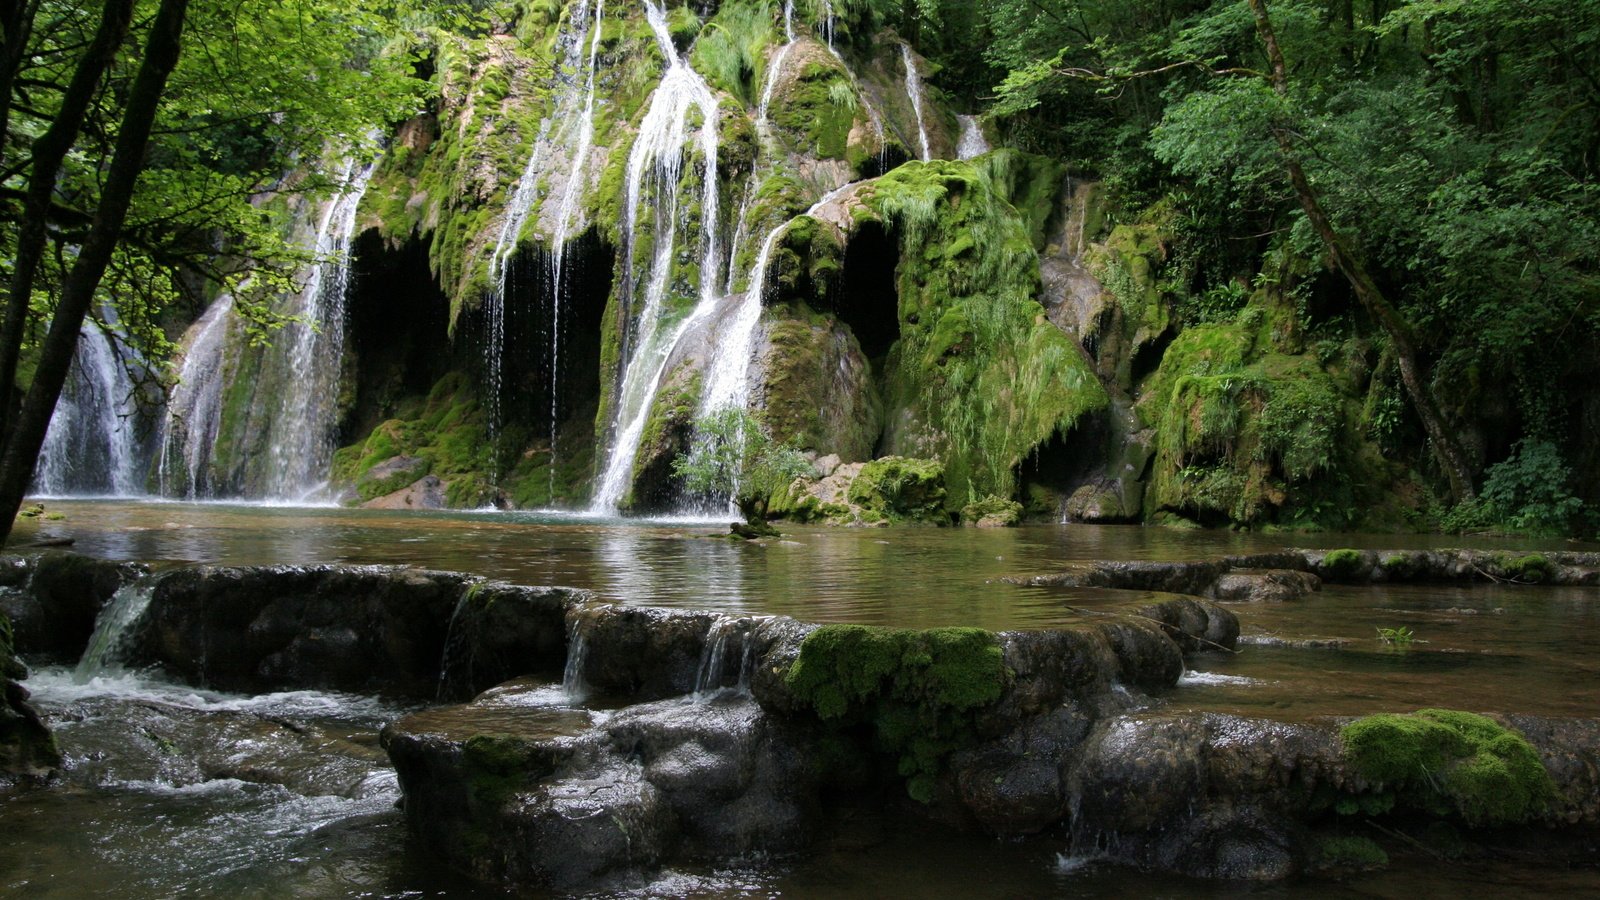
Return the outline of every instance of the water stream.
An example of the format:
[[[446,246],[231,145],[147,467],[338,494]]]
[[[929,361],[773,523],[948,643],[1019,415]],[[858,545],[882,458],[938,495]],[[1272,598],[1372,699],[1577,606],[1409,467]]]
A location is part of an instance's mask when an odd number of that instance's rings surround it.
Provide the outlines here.
[[[138,406],[138,388],[125,360],[102,325],[91,318],[85,322],[78,344],[70,377],[58,401],[37,464],[33,490],[42,495],[92,494],[131,496],[143,494],[143,477],[149,463],[137,433],[141,418]]]
[[[922,80],[916,64],[913,52],[909,44],[901,43],[901,53],[905,74],[906,91],[910,99],[916,120],[920,145],[921,160],[926,161],[933,159],[924,117]]]
[[[348,158],[342,164],[336,181],[341,185],[339,193],[325,205],[311,245],[317,259],[292,311],[301,320],[290,323],[276,339],[276,345],[287,349],[284,359],[288,372],[268,434],[268,465],[265,482],[265,497],[292,501],[310,498],[324,485],[336,440],[341,361],[346,350],[344,328],[351,269],[349,255],[355,232],[356,214],[376,167],[376,161],[360,164]]]
[[[959,160],[969,160],[988,152],[991,148],[975,116],[969,115],[958,115],[957,119],[960,125],[960,133],[957,150]]]
[[[624,349],[624,362],[602,475],[597,484],[590,510],[603,513],[617,511],[629,489],[639,443],[668,362],[683,336],[713,313],[719,296],[717,278],[701,277],[697,301],[686,312],[673,286],[673,258],[679,247],[678,226],[680,197],[699,183],[700,219],[697,237],[700,273],[721,272],[720,216],[717,170],[719,105],[715,94],[674,47],[662,7],[645,0],[648,21],[667,64],[632,147],[627,165],[626,202],[622,224],[624,269],[621,288],[628,309],[637,308]],[[685,144],[695,137],[700,166],[685,166]],[[644,266],[635,259],[644,250]]]
[[[756,616],[777,611],[816,621],[1021,628],[1115,615],[1137,592],[1017,586],[1000,577],[1055,570],[1074,559],[1194,559],[1295,545],[1422,548],[1463,542],[1434,536],[1268,535],[1086,526],[997,529],[791,529],[780,542],[735,545],[695,526],[545,518],[522,514],[418,514],[204,504],[67,500],[65,521],[27,525],[36,532],[75,537],[79,549],[99,556],[199,562],[398,563],[461,570],[523,583],[586,586],[606,601],[720,610],[700,658],[694,700],[712,704],[749,678],[748,639]],[[303,690],[252,697],[222,694],[117,670],[114,652],[98,654],[113,665],[37,671],[25,684],[58,734],[68,761],[64,785],[0,796],[0,867],[8,890],[23,896],[503,896],[446,871],[405,836],[394,777],[373,735],[406,709],[364,697]],[[1194,656],[1181,683],[1153,700],[1157,710],[1219,711],[1289,720],[1434,706],[1588,716],[1599,701],[1600,615],[1591,590],[1502,585],[1332,587],[1292,603],[1232,605],[1244,625],[1243,653]],[[601,897],[839,896],[1222,896],[1236,889],[1098,865],[1084,848],[1049,840],[994,842],[915,822],[893,827],[868,819],[863,830],[804,858],[725,867],[678,867]],[[1512,896],[1600,891],[1600,873],[1498,862],[1437,864],[1418,854],[1373,875],[1251,888],[1252,895],[1383,897],[1484,889]],[[569,616],[569,675],[537,696],[556,707],[581,702],[585,644],[580,615]],[[114,647],[119,622],[135,622],[140,591],[130,588],[108,608],[96,647]],[[1373,635],[1377,626],[1413,628],[1419,641],[1407,651],[1384,649]],[[1521,551],[1539,542],[1469,540],[1471,544]]]

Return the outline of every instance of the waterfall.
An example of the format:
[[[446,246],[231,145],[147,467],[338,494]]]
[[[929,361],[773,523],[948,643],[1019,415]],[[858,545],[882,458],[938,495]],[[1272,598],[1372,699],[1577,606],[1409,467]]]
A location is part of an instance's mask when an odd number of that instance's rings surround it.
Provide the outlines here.
[[[206,467],[221,425],[224,357],[229,327],[233,318],[233,296],[224,293],[207,310],[194,327],[179,370],[177,383],[170,395],[163,424],[158,469],[159,490],[163,496],[193,498],[205,495],[209,489]],[[181,468],[182,483],[174,483],[173,465]]]
[[[693,175],[684,168],[684,147],[691,133],[690,113],[699,112],[698,142],[703,159],[700,206],[700,273],[721,271],[717,171],[719,103],[707,84],[677,52],[672,42],[663,9],[651,0],[645,0],[648,22],[668,63],[631,149],[626,172],[626,202],[621,226],[623,273],[620,289],[625,309],[632,309],[636,300],[643,300],[624,348],[624,365],[604,470],[590,510],[602,514],[615,513],[630,484],[639,443],[668,360],[682,336],[712,313],[719,295],[716,277],[701,277],[698,303],[686,314],[677,314],[667,303],[677,241],[680,180]],[[652,239],[644,272],[636,272],[641,208],[645,203],[647,189],[651,189]]]
[[[568,623],[567,655],[563,673],[562,687],[566,700],[573,705],[582,703],[588,696],[590,689],[584,674],[588,651],[588,645],[583,627],[585,621],[580,612],[574,611]]]
[[[697,672],[695,686],[690,698],[691,702],[704,702],[723,693],[731,653],[737,653],[738,667],[733,688],[735,692],[748,693],[756,655],[756,643],[753,639],[758,619],[747,617],[719,617],[708,629]]]
[[[566,248],[578,214],[593,144],[598,61],[603,32],[604,0],[579,0],[572,8],[558,39],[562,52],[560,85],[550,112],[531,143],[528,159],[509,199],[490,261],[491,290],[484,300],[486,318],[485,353],[485,399],[491,443],[497,443],[504,412],[503,388],[506,345],[506,305],[514,288],[509,276],[523,233],[542,199],[541,186],[557,178],[564,179],[552,220],[548,207],[540,212],[552,242],[548,384],[550,391],[551,488],[554,492],[554,452],[559,415],[558,395],[562,302],[567,291]]]
[[[912,49],[909,44],[901,43],[902,60],[905,70],[905,80],[906,90],[911,102],[917,123],[922,161],[930,161],[932,157],[923,111],[923,87],[921,77],[916,65]]]
[[[287,326],[279,339],[287,344],[287,374],[279,400],[278,414],[271,422],[269,444],[270,467],[264,484],[267,497],[290,500],[305,499],[324,483],[335,444],[347,294],[350,283],[349,253],[355,232],[357,211],[377,163],[359,167],[349,158],[340,166],[340,192],[327,202],[314,237],[313,248],[317,261],[296,301],[296,313],[304,319]]]
[[[707,371],[698,411],[700,417],[727,407],[747,408],[752,392],[751,372],[769,265],[778,240],[792,223],[792,219],[772,229],[765,238],[750,275],[745,294],[718,334],[713,357]],[[809,217],[856,185],[852,183],[834,189],[810,207],[804,215]]]
[[[155,582],[152,578],[141,578],[119,588],[97,616],[95,630],[74,672],[73,679],[78,684],[88,683],[92,678],[113,672],[124,651],[131,627],[143,616],[152,599]]]
[[[976,116],[968,115],[961,115],[957,117],[961,129],[958,147],[958,160],[969,160],[990,151],[990,146],[978,124]]]
[[[58,495],[81,492],[127,496],[143,493],[142,476],[146,466],[137,435],[137,387],[125,361],[119,356],[112,337],[99,322],[89,319],[81,333],[75,353],[73,370],[54,412],[40,453],[33,489],[41,494]]]

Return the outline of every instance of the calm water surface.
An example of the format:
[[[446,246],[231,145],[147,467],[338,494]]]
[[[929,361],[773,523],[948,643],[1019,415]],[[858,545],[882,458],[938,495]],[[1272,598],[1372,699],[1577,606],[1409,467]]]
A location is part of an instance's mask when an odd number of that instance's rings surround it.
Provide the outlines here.
[[[26,524],[18,537],[72,537],[76,551],[105,558],[227,564],[384,563],[463,571],[520,583],[576,585],[616,602],[791,615],[806,620],[911,626],[974,625],[995,629],[1043,627],[1118,615],[1145,596],[1113,591],[1015,586],[999,579],[1055,571],[1066,562],[1099,559],[1198,559],[1288,546],[1586,548],[1573,545],[1408,536],[1264,535],[1123,527],[1045,526],[998,530],[789,528],[781,540],[749,545],[722,539],[723,526],[702,522],[619,523],[520,513],[416,513],[114,501],[52,500],[46,506],[65,519]],[[406,712],[363,698],[302,692],[259,698],[229,697],[123,674],[76,686],[65,671],[51,669],[28,681],[70,758],[65,786],[0,797],[0,895],[27,897],[503,897],[441,870],[411,844],[394,804],[398,791],[374,736],[378,724]],[[1442,705],[1479,710],[1591,716],[1600,705],[1600,591],[1505,586],[1331,588],[1294,603],[1235,605],[1245,636],[1256,641],[1320,642],[1320,648],[1244,644],[1239,653],[1197,655],[1182,683],[1154,701],[1167,708],[1212,710],[1293,720]],[[1385,873],[1347,881],[1260,888],[1206,884],[1149,876],[1064,858],[1065,847],[1047,840],[1016,844],[957,838],[937,830],[892,829],[800,862],[767,861],[749,868],[673,871],[617,897],[1152,897],[1275,896],[1412,897],[1424,892],[1600,895],[1600,874],[1499,865],[1475,868],[1401,859]],[[1382,646],[1377,627],[1411,627],[1418,641],[1404,651]]]

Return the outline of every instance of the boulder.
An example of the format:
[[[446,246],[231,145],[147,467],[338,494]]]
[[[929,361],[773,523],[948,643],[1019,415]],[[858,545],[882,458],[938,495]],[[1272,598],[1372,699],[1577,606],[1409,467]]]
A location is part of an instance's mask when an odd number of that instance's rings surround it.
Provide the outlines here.
[[[1237,569],[1221,574],[1213,585],[1210,592],[1215,600],[1227,602],[1282,602],[1296,600],[1322,589],[1322,580],[1310,572],[1279,569],[1256,570],[1252,569]]]
[[[363,503],[361,507],[373,509],[410,510],[434,510],[447,508],[448,502],[446,491],[447,485],[436,476],[430,474],[398,490]]]

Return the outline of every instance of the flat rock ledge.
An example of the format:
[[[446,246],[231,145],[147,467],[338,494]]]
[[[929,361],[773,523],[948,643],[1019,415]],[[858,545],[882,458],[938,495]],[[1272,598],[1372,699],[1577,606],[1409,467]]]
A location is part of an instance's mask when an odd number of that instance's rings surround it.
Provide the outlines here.
[[[1010,583],[1033,586],[1090,587],[1185,594],[1226,602],[1280,602],[1296,600],[1321,589],[1323,584],[1444,583],[1499,583],[1600,587],[1600,553],[1487,551],[1455,549],[1431,550],[1300,550],[1230,556],[1204,561],[1097,561],[1074,564],[1057,573],[1007,578]]]
[[[598,890],[638,885],[663,865],[801,854],[849,829],[846,812],[867,803],[886,819],[918,816],[981,835],[1039,840],[1072,854],[1203,878],[1275,880],[1331,869],[1327,839],[1356,830],[1371,810],[1352,817],[1340,804],[1383,794],[1347,761],[1337,720],[1301,724],[1168,710],[1147,695],[1174,687],[1189,655],[1237,645],[1238,619],[1214,600],[1190,596],[1129,606],[1093,624],[993,635],[1004,673],[997,693],[953,720],[933,776],[913,800],[882,719],[830,720],[792,685],[790,675],[816,625],[785,618],[605,604],[582,590],[517,586],[459,574],[380,566],[110,568],[115,578],[78,576],[80,597],[63,598],[51,567],[105,565],[0,559],[0,601],[27,614],[17,646],[51,647],[70,611],[143,591],[149,604],[125,637],[126,658],[197,685],[253,692],[309,687],[380,693],[434,704],[384,727],[380,740],[398,772],[407,822],[427,850],[477,878],[523,890]],[[1442,812],[1383,822],[1392,832],[1443,823],[1470,849],[1505,846],[1552,861],[1592,858],[1600,830],[1600,719],[1495,718],[1530,741],[1555,786],[1551,800],[1517,829],[1474,829]],[[1280,592],[1311,588],[1321,558],[1286,554],[1189,565],[1107,563],[1076,570],[1099,585],[1214,592],[1233,574]],[[1445,555],[1431,571],[1475,572],[1485,561]]]

